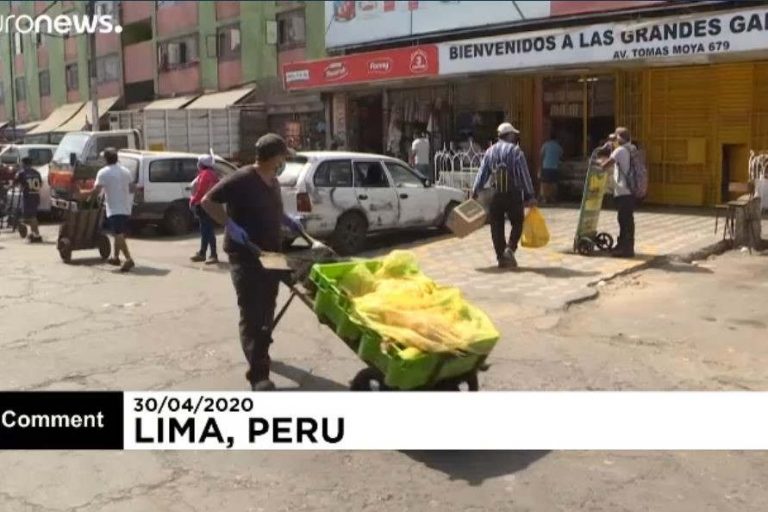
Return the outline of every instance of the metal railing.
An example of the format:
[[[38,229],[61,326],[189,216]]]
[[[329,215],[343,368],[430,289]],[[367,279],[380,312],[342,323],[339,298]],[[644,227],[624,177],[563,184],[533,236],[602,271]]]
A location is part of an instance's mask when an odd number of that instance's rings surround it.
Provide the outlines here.
[[[469,197],[485,151],[470,139],[468,148],[464,150],[458,150],[452,142],[448,148],[444,145],[442,149],[436,152],[434,156],[434,170],[437,184],[462,189]]]

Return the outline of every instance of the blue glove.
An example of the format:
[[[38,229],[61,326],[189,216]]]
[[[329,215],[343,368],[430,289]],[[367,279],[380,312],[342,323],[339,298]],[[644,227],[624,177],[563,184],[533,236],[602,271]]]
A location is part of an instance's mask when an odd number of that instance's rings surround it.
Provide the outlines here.
[[[246,245],[249,240],[249,236],[245,230],[231,219],[228,219],[226,223],[226,230],[228,235],[233,241],[242,245]]]
[[[284,214],[282,219],[285,226],[289,228],[293,231],[297,233],[301,233],[303,231],[303,227],[299,221],[293,217],[287,214]]]

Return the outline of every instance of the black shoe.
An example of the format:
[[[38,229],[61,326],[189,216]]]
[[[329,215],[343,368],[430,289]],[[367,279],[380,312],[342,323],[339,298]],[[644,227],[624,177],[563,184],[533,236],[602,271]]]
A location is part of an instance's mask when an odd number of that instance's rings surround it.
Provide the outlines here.
[[[252,391],[256,392],[263,391],[274,391],[276,388],[275,384],[269,379],[264,379],[266,380],[261,380],[257,382],[252,383],[251,386]]]
[[[190,260],[193,262],[201,262],[205,261],[205,257],[204,255],[200,253],[197,253],[191,257]]]
[[[498,261],[499,268],[517,268],[518,264],[516,260],[515,255],[511,248],[506,248],[502,256]]]

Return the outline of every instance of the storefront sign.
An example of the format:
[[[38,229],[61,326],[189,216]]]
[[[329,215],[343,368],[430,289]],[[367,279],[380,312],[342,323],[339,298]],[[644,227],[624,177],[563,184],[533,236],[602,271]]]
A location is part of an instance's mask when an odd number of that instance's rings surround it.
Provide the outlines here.
[[[380,80],[391,80],[436,75],[438,71],[438,53],[436,45],[424,45],[397,49],[348,55],[336,58],[286,64],[283,70],[285,90],[297,90],[327,86],[345,85]]]
[[[522,33],[514,36],[486,38],[439,44],[440,75],[448,74],[578,65],[593,63],[674,59],[691,62],[692,57],[762,50],[768,49],[768,8],[644,20],[626,24],[601,24],[575,28]]]

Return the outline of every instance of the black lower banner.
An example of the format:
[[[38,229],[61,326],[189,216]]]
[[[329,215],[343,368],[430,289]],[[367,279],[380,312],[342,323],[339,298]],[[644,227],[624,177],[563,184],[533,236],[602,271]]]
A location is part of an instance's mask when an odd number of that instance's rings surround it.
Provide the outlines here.
[[[122,450],[124,443],[124,425],[123,392],[0,392],[0,449],[77,449]]]

